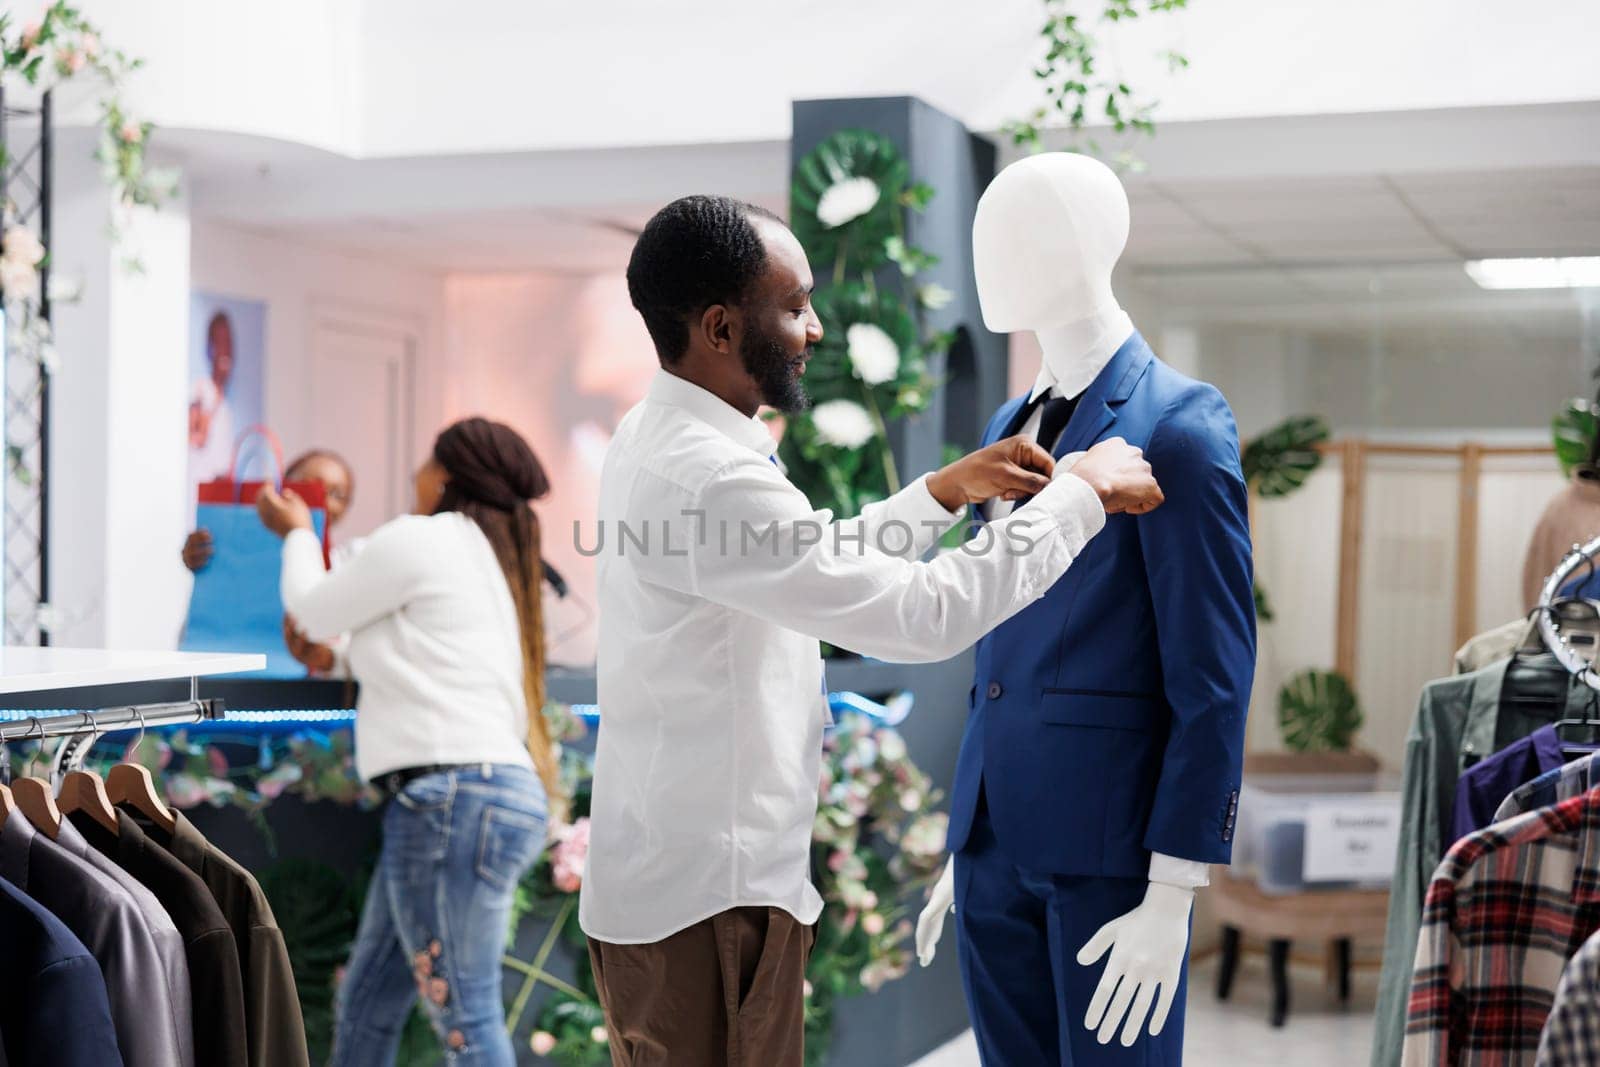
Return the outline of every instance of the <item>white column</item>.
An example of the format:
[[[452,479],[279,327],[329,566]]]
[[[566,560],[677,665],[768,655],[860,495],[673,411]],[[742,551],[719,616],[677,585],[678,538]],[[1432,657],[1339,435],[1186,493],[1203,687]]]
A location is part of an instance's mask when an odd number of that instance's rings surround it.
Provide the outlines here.
[[[189,228],[186,205],[181,199],[122,218],[120,241],[110,238],[111,200],[88,131],[71,130],[58,133],[54,239],[50,252],[57,270],[83,279],[82,300],[53,309],[60,363],[51,396],[51,605],[63,622],[51,640],[62,646],[163,649],[175,646],[185,610],[190,582],[178,556],[187,525],[186,361],[188,344]]]

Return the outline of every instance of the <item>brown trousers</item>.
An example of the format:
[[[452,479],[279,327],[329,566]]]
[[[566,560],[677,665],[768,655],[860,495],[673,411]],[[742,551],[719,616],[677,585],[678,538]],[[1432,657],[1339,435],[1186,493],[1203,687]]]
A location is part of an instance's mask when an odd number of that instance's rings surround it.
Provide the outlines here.
[[[816,932],[780,908],[742,907],[718,914],[656,943],[619,945],[589,939],[589,948],[597,989],[605,1015],[613,1067],[803,1067],[805,971]]]

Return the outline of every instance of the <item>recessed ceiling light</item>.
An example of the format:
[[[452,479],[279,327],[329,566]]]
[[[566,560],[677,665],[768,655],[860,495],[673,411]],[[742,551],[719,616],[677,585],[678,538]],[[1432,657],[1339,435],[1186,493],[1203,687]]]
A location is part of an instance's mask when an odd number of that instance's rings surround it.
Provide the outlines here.
[[[1464,264],[1465,271],[1480,287],[1493,290],[1512,289],[1540,289],[1600,287],[1600,257],[1566,257],[1562,258],[1512,258],[1469,261]]]

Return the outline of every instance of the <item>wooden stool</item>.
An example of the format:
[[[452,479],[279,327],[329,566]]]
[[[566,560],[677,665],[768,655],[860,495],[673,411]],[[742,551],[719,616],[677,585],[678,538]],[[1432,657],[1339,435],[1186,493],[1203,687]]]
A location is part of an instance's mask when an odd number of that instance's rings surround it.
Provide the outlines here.
[[[1208,900],[1222,924],[1223,937],[1217,983],[1217,999],[1229,997],[1237,965],[1241,936],[1247,934],[1268,940],[1273,998],[1270,1024],[1280,1028],[1287,1018],[1289,1003],[1288,960],[1291,943],[1296,940],[1331,943],[1340,1003],[1347,1002],[1350,994],[1350,968],[1354,939],[1381,939],[1385,929],[1389,892],[1383,889],[1314,891],[1278,897],[1261,892],[1255,883],[1220,871],[1208,891]]]

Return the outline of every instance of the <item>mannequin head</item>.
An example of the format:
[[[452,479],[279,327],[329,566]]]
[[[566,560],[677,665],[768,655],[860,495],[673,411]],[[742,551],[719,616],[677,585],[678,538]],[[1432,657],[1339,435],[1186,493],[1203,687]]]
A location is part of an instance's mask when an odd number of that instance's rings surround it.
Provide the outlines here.
[[[1016,162],[997,175],[978,203],[974,225],[975,274],[985,325],[994,332],[1045,331],[1118,310],[1111,288],[1111,274],[1130,234],[1128,199],[1114,173],[1102,163],[1083,155],[1057,152],[1037,155]]]

